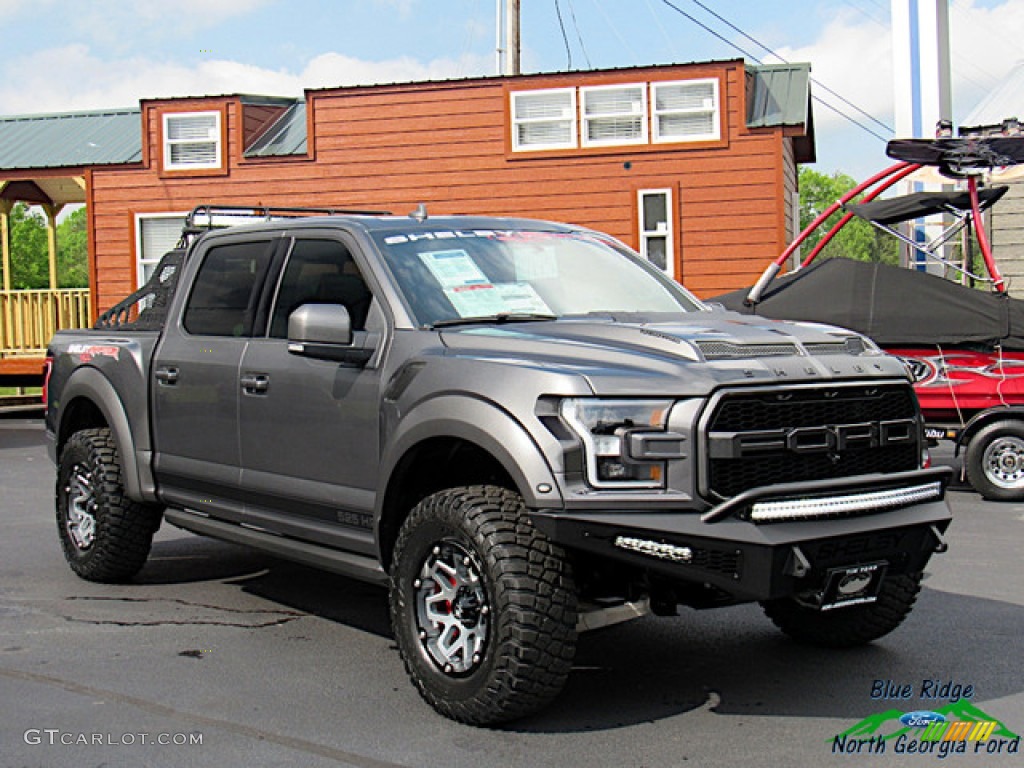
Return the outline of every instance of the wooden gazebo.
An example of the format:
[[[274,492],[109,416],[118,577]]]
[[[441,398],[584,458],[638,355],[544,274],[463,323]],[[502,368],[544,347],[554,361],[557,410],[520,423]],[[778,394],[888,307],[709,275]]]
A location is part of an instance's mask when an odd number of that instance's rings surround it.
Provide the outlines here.
[[[60,288],[57,278],[57,217],[67,205],[88,204],[92,168],[101,165],[119,165],[139,162],[141,151],[140,111],[136,109],[44,115],[19,116],[0,118],[0,273],[3,279],[0,294],[0,382],[15,385],[38,383],[49,337],[60,328],[88,327],[93,316],[90,288]],[[45,214],[48,234],[49,286],[43,289],[14,290],[11,279],[12,265],[19,255],[11,250],[10,222],[13,206],[19,202],[40,207]],[[93,256],[90,237],[90,263]]]

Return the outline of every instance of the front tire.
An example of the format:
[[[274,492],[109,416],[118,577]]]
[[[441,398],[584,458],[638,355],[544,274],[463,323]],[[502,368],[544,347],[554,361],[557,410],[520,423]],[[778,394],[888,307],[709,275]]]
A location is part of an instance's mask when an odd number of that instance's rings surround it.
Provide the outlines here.
[[[485,725],[517,719],[542,709],[562,690],[570,671],[576,644],[576,595],[565,553],[530,523],[520,497],[512,491],[490,485],[443,490],[426,498],[415,507],[400,529],[391,566],[390,605],[393,629],[407,673],[424,699],[439,713],[462,723]]]
[[[886,635],[898,627],[910,612],[920,590],[922,573],[889,577],[883,582],[877,600],[873,603],[846,607],[823,612],[803,605],[791,598],[761,602],[765,613],[782,632],[799,642],[822,647],[839,648],[863,645]]]
[[[967,476],[971,486],[986,499],[1000,501],[1017,501],[1024,498],[1024,424],[1015,420],[1004,419],[990,424],[979,431],[968,443],[966,457]]]
[[[113,583],[129,580],[142,568],[148,556],[153,536],[161,522],[162,508],[132,501],[125,495],[121,465],[116,445],[108,428],[84,430],[74,433],[64,446],[58,466],[56,493],[56,517],[59,536],[66,560],[77,575],[89,581]]]

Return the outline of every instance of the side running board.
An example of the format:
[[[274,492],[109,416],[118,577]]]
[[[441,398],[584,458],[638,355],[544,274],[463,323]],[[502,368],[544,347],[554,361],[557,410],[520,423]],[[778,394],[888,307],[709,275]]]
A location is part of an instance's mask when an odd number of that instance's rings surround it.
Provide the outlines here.
[[[192,532],[248,546],[304,564],[381,585],[388,583],[388,577],[379,563],[373,558],[320,546],[227,522],[220,521],[179,509],[167,509],[164,515],[165,520],[175,526]]]

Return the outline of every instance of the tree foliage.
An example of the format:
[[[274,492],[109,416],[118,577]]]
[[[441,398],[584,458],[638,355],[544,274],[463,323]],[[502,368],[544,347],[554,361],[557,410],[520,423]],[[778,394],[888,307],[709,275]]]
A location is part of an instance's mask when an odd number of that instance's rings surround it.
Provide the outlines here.
[[[16,290],[31,289],[44,289],[49,287],[49,262],[46,220],[43,212],[18,202],[13,207],[10,218],[11,264],[11,287]],[[88,286],[87,214],[84,207],[74,211],[58,224],[57,231],[58,254],[57,259],[58,286],[62,288],[80,288]]]
[[[818,258],[842,257],[863,261],[879,261],[891,264],[899,264],[899,244],[897,240],[858,218],[853,218],[826,246]],[[800,224],[803,229],[831,205],[856,186],[856,180],[840,171],[827,176],[802,165],[799,171],[800,203]],[[802,254],[808,254],[844,213],[841,208],[812,234],[802,246]]]
[[[83,288],[88,286],[88,256],[87,211],[84,206],[74,211],[58,224],[57,233],[58,252],[57,256],[58,280],[60,287],[69,288]]]

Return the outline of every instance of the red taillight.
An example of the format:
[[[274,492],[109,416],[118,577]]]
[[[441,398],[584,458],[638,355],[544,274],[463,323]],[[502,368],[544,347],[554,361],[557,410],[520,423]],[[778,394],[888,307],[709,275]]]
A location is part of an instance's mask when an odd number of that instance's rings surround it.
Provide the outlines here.
[[[922,468],[925,469],[931,468],[932,464],[932,460],[929,451],[927,447],[922,449]]]
[[[49,382],[53,367],[53,356],[47,356],[43,369],[43,378],[42,397],[44,408],[48,407]]]

